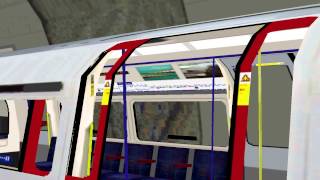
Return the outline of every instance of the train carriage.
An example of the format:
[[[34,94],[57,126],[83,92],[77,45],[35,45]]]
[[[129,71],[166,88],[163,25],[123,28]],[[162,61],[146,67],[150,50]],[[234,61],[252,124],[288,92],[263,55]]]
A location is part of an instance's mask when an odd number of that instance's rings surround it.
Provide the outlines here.
[[[90,180],[135,179],[162,179],[187,180],[217,179],[222,180],[283,179],[319,179],[320,158],[316,150],[319,147],[315,137],[320,133],[316,130],[320,125],[317,120],[320,88],[317,78],[319,63],[319,40],[320,22],[318,17],[320,7],[314,6],[234,18],[161,29],[26,50],[5,54],[0,57],[0,179],[86,179]]]

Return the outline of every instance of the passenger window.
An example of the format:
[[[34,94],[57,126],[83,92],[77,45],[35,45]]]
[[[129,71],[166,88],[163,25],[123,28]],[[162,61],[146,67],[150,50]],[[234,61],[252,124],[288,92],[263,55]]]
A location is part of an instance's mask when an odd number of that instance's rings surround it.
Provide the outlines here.
[[[9,112],[7,104],[5,100],[1,100],[0,103],[0,140],[2,139],[6,139],[8,138],[9,130]]]
[[[212,66],[213,62],[198,62],[196,63],[189,63],[179,64],[179,67],[182,71],[184,75],[187,79],[202,78],[212,78]],[[215,77],[223,77],[222,73],[218,65],[215,65]]]
[[[162,65],[145,66],[137,67],[137,70],[145,81],[154,80],[164,80],[179,79],[179,78],[172,66],[169,64],[160,64]]]
[[[263,146],[280,147],[288,147],[289,139],[290,117],[291,107],[291,103],[292,77],[287,65],[275,65],[273,66],[262,66],[262,112],[263,142]],[[258,146],[259,143],[258,134],[258,77],[257,66],[254,66],[252,73],[252,83],[250,93],[250,102],[248,120],[248,142],[253,145]]]
[[[211,145],[211,114],[212,110],[211,106],[211,102],[134,102],[134,110],[137,129],[137,134],[139,139],[145,141],[151,141],[175,143],[201,145]],[[214,136],[215,146],[223,147],[228,146],[228,140],[229,138],[227,120],[227,113],[225,104],[220,101],[216,101],[214,104],[215,113],[214,122]]]
[[[123,139],[123,133],[124,135],[123,128],[123,104],[120,102],[112,102],[111,105],[110,110],[110,114],[108,122],[107,137],[108,138],[112,138]],[[94,136],[96,136],[97,129],[98,125],[99,112],[101,104],[101,102],[96,102],[95,106],[94,119],[94,126],[95,131]]]

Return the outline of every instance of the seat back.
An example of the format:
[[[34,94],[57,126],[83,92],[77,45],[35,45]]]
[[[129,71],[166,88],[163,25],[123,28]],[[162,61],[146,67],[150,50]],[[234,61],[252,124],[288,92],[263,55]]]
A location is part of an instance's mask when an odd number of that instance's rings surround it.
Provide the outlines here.
[[[102,165],[102,169],[105,170],[117,172],[119,171],[120,161],[122,158],[121,154],[122,150],[122,143],[108,142],[106,142],[104,154],[103,164]]]
[[[213,164],[210,164],[211,155],[211,151],[205,150],[197,150],[195,151],[193,168],[192,179],[202,180],[206,180],[210,179],[210,168],[214,169],[213,170],[213,174],[214,178],[212,179],[225,180],[227,177],[227,173],[228,153],[226,152],[216,151],[215,150],[213,155],[214,159]]]
[[[58,138],[55,137],[53,137],[52,136],[50,145],[47,158],[47,162],[52,162],[54,157],[54,153],[56,144],[56,139]]]
[[[161,147],[160,147],[159,148],[157,161],[156,172],[156,177],[162,178],[166,178],[174,180],[176,179],[178,180],[187,178],[186,177],[186,172],[188,167],[186,167],[188,160],[188,156],[189,150],[184,148]]]
[[[149,176],[150,172],[151,164],[156,162],[152,159],[153,150],[153,146],[147,145],[129,144],[128,149],[128,162],[129,160],[128,169],[129,173],[134,174],[142,175],[145,176]]]

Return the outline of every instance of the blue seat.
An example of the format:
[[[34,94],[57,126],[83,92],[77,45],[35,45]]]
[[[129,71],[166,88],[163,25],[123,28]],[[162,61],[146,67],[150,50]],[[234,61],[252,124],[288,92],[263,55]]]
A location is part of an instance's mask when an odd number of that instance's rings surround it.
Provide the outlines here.
[[[113,175],[119,174],[120,160],[124,158],[121,156],[122,148],[122,143],[110,142],[106,142],[103,158],[102,168],[101,173],[101,178],[104,179],[105,179],[110,176]]]
[[[128,167],[128,179],[133,180],[182,180],[186,178],[186,174],[187,168],[191,168],[189,164],[187,164],[189,150],[184,148],[163,147],[159,147],[158,156],[157,161],[152,160],[153,146],[147,145],[143,145],[129,144],[128,149],[128,155],[129,153],[128,162],[129,162]],[[101,180],[125,180],[125,174],[118,172],[118,169],[110,170],[111,168],[107,169],[106,162],[111,160],[105,159],[103,163],[103,168],[101,174]],[[156,172],[155,177],[149,177],[152,162],[153,163],[157,163],[156,168]],[[116,160],[119,154],[114,154],[115,151],[111,151],[114,152],[108,155],[115,155],[114,157]],[[119,164],[117,164],[117,168],[119,168]],[[120,158],[119,161],[120,164]]]
[[[128,168],[128,172],[131,174],[133,174],[145,176],[149,176],[152,162],[153,163],[155,163],[155,160],[152,160],[153,148],[153,146],[147,145],[129,144],[128,147],[128,162],[129,160]]]
[[[107,174],[109,175],[104,174],[101,176],[101,180],[126,180],[125,174],[123,173],[113,173],[111,174]],[[144,176],[133,174],[128,174],[128,179],[131,180],[139,180]]]
[[[148,177],[150,173],[151,164],[156,162],[152,160],[153,148],[153,146],[147,145],[129,144],[128,147],[128,155],[129,153],[128,160],[129,164],[128,165],[128,170],[129,174],[128,178],[131,179],[140,179],[146,177]],[[121,179],[125,179],[125,174],[114,171],[111,171],[103,170],[101,178],[104,179],[112,180]]]
[[[56,137],[52,137],[51,139],[51,143],[49,148],[48,157],[47,155],[47,160],[43,162],[36,162],[36,165],[38,169],[45,171],[51,171],[52,167],[53,160],[54,156],[54,154],[56,143]]]
[[[186,173],[188,166],[187,161],[188,163],[188,156],[189,150],[184,148],[161,147],[160,147],[159,148],[157,161],[156,172],[156,178],[163,178],[167,179],[178,180],[185,179],[186,177]]]
[[[206,180],[210,179],[210,163],[211,151],[203,150],[196,150],[195,153],[194,159],[193,170],[192,179],[201,180]],[[213,163],[211,167],[213,168],[213,175],[215,180],[226,180],[227,176],[227,172],[228,154],[227,152],[215,151],[214,152],[214,159]]]

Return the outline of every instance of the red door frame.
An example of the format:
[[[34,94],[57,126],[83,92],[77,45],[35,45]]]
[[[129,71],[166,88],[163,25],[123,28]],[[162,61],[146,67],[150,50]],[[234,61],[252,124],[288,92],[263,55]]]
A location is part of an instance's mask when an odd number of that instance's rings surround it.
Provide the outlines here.
[[[237,68],[239,68],[238,72],[236,77],[235,90],[239,90],[239,77],[240,73],[251,73],[251,68],[252,64],[256,57],[268,33],[277,31],[294,29],[308,27],[318,18],[316,17],[305,17],[301,18],[272,22],[267,24],[252,37],[238,63]],[[247,126],[248,109],[248,105],[236,105],[235,115],[233,112],[233,120],[234,132],[232,132],[232,136],[233,142],[231,152],[232,159],[231,160],[231,180],[243,180],[244,176],[244,164],[245,146]],[[234,103],[237,103],[238,91],[235,91],[234,95],[235,93]]]
[[[26,142],[26,146],[23,164],[22,168],[22,172],[27,173],[43,176],[45,176],[49,174],[49,172],[47,171],[40,170],[37,168],[35,163],[38,146],[39,138],[42,125],[42,119],[45,105],[46,101],[44,100],[34,100],[34,106],[32,112],[30,125],[28,138],[27,138]]]
[[[93,162],[91,171],[90,176],[85,177],[83,178],[75,177],[68,175],[64,178],[67,180],[98,180],[100,175],[99,173],[101,168],[103,152],[105,147],[105,143],[107,126],[108,114],[110,106],[106,105],[101,105],[100,109],[99,118],[99,125],[98,130],[97,137],[94,150]],[[105,55],[101,57],[98,61],[101,61],[106,54],[114,50],[121,50],[126,49],[125,53],[121,56],[106,74],[105,76],[105,80],[111,80],[111,88],[113,87],[114,79],[116,73],[121,66],[128,58],[133,52],[134,50],[148,41],[150,40],[148,39],[145,39],[141,40],[129,41],[117,44],[106,51]],[[112,89],[109,96],[109,104],[111,103],[112,91]]]

